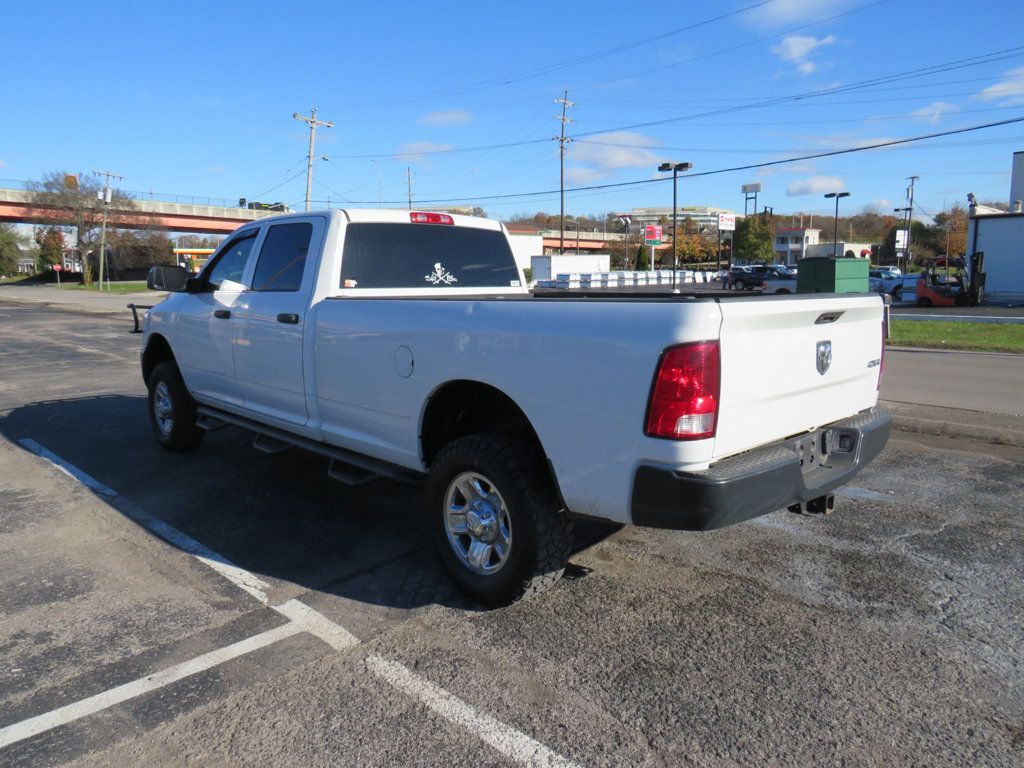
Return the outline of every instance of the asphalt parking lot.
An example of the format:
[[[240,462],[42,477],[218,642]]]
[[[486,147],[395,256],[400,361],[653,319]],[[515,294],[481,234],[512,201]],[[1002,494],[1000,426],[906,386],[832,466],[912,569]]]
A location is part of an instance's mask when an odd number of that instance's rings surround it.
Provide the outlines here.
[[[381,481],[353,489],[327,479],[324,460],[295,450],[275,457],[252,450],[248,436],[231,428],[212,433],[195,453],[172,455],[160,450],[150,432],[138,362],[140,340],[125,319],[0,302],[0,667],[0,764],[5,766],[620,765],[1020,765],[1024,760],[1024,449],[898,433],[826,519],[775,513],[733,528],[703,534],[583,527],[567,579],[539,598],[496,611],[469,604],[450,587],[430,553],[417,490]]]

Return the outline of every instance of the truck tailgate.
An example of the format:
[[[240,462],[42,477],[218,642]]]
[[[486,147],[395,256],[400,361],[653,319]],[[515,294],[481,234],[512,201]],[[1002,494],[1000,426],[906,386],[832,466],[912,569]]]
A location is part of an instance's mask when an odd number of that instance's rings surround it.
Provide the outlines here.
[[[716,459],[819,427],[870,407],[876,403],[882,343],[882,302],[879,296],[846,295],[817,298],[791,297],[781,299],[721,302],[721,384],[718,423],[713,454]]]

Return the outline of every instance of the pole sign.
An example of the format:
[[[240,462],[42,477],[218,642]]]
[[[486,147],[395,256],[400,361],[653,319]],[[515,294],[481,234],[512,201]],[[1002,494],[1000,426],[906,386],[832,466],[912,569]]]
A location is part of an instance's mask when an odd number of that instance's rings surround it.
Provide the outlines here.
[[[718,214],[718,227],[719,231],[735,231],[735,214]]]
[[[751,183],[742,185],[741,189],[742,193],[747,194],[755,194],[760,193],[762,187],[761,183]]]
[[[905,250],[907,246],[907,230],[897,230],[896,233],[895,248],[898,250]]]
[[[645,225],[645,244],[654,245],[658,245],[662,243],[663,228],[659,225]]]

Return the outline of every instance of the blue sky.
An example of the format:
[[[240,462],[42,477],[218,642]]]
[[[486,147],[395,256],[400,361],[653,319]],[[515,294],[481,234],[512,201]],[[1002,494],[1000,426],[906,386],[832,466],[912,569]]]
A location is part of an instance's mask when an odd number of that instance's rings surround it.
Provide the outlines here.
[[[315,106],[335,127],[318,131],[316,154],[313,199],[337,207],[405,204],[407,166],[412,172],[414,201],[474,201],[493,217],[558,208],[557,103],[566,88],[573,106],[566,169],[568,189],[653,179],[662,160],[688,161],[704,172],[1024,117],[1024,4],[937,0],[744,0],[714,3],[529,2],[339,3],[129,3],[18,2],[5,10],[4,117],[0,131],[0,178],[25,180],[52,170],[110,169],[124,175],[123,189],[230,199],[282,200],[300,209],[305,191],[306,127],[290,116]],[[760,201],[781,213],[825,210],[824,191],[849,190],[843,211],[902,206],[907,175],[917,175],[918,216],[936,212],[975,193],[981,199],[1007,200],[1012,151],[1024,149],[1024,122],[882,150],[680,179],[680,203],[743,209],[742,183],[762,182]],[[566,193],[569,214],[672,204],[670,182]],[[956,67],[912,77],[890,77],[954,62]],[[789,97],[841,89],[796,100]]]

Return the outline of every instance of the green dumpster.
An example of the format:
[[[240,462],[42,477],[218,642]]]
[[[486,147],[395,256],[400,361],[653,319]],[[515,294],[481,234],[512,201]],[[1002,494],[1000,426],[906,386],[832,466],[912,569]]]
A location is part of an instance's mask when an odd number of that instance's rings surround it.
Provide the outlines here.
[[[869,260],[864,258],[809,257],[799,261],[798,270],[797,293],[843,293],[868,291],[868,282]]]

